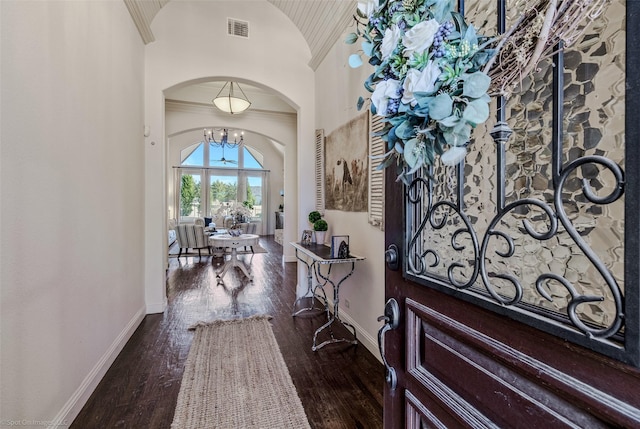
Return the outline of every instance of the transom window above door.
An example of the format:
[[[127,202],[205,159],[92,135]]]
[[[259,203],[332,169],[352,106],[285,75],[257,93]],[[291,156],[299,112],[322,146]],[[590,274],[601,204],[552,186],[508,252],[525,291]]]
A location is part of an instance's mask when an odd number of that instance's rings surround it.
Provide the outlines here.
[[[236,147],[224,147],[211,143],[199,142],[181,150],[181,166],[233,168],[239,168],[262,169],[264,162],[263,155],[255,149],[244,145],[240,145]]]

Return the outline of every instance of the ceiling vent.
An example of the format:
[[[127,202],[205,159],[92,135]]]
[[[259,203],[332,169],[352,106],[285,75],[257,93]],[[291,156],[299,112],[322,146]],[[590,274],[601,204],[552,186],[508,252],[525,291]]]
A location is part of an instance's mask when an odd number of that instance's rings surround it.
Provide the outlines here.
[[[234,36],[242,37],[247,38],[249,37],[249,23],[245,21],[241,21],[233,18],[228,18],[227,20],[228,34]]]

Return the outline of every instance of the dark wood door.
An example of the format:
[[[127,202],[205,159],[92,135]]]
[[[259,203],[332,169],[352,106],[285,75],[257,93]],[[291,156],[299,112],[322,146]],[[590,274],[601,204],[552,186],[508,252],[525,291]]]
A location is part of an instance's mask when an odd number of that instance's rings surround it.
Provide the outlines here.
[[[508,141],[500,132],[491,137],[477,132],[465,164],[452,171],[435,167],[430,181],[426,175],[406,185],[396,181],[395,172],[387,169],[385,179],[385,243],[397,246],[398,268],[386,267],[386,297],[399,303],[398,328],[382,332],[386,360],[397,376],[397,386],[385,385],[385,428],[423,428],[492,427],[559,428],[640,427],[639,294],[638,170],[640,133],[640,94],[637,73],[640,2],[614,1],[609,10],[573,50],[567,49],[538,74],[544,82],[534,83],[499,109],[498,116],[513,132]],[[610,65],[617,60],[619,77]],[[610,110],[612,104],[625,106]]]

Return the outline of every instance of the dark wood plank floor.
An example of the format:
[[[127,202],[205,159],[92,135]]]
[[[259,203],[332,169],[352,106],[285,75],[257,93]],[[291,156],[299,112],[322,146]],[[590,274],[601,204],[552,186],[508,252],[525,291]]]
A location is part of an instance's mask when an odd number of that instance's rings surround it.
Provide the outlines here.
[[[282,247],[270,237],[260,237],[260,244],[269,252],[239,257],[250,262],[255,281],[248,282],[237,268],[227,275],[223,284],[217,285],[215,275],[220,259],[208,257],[171,259],[167,277],[168,308],[163,314],[147,315],[71,426],[77,429],[102,428],[170,428],[186,359],[194,333],[187,328],[197,321],[249,316],[256,314],[271,314],[274,333],[308,417],[312,428],[382,428],[384,370],[379,361],[362,345],[331,344],[316,352],[311,351],[313,331],[323,323],[323,315],[291,317],[291,306],[295,299],[296,263],[282,263]],[[335,328],[335,335],[347,333]]]

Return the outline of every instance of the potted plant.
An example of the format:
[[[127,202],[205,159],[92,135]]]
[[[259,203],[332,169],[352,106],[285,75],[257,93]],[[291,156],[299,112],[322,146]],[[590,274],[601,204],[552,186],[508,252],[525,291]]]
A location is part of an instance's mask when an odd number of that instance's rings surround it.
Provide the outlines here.
[[[313,228],[315,232],[316,238],[316,242],[319,244],[324,244],[326,232],[328,229],[328,225],[326,221],[322,219],[317,219],[313,224]]]
[[[309,213],[308,218],[309,222],[313,225],[314,223],[322,218],[322,216],[319,211],[313,211]]]

